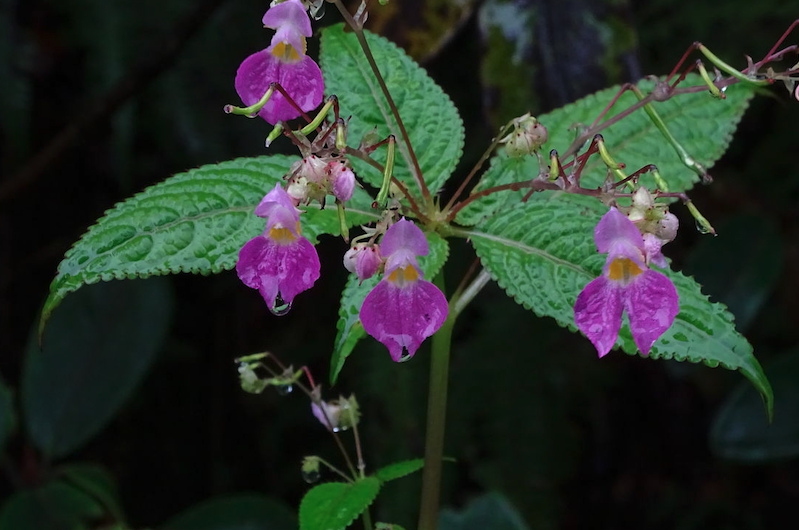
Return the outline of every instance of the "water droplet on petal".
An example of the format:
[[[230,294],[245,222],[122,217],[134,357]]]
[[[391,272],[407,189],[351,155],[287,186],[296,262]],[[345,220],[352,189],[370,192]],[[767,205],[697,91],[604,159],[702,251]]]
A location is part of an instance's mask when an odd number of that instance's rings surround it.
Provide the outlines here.
[[[412,356],[407,350],[403,348],[403,353],[400,357],[397,362],[405,362],[411,359],[413,357]]]
[[[320,474],[318,470],[310,470],[308,471],[302,471],[302,477],[305,482],[310,484],[314,483],[320,479]]]
[[[290,394],[293,390],[293,385],[289,384],[285,384],[287,385],[275,385],[275,389],[278,394],[279,395],[284,396]]]
[[[324,17],[325,11],[325,3],[323,2],[318,6],[313,6],[311,10],[311,15],[315,21],[319,20]]]
[[[275,299],[274,307],[269,310],[273,315],[278,316],[282,316],[287,315],[291,308],[291,303],[284,301],[279,292]]]

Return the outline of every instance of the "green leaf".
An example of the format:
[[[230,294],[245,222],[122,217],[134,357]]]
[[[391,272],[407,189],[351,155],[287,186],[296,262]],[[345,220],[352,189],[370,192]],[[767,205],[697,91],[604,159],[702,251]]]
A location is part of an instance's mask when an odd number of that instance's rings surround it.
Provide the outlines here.
[[[577,296],[587,283],[601,274],[605,256],[597,253],[593,241],[593,229],[607,209],[595,198],[557,192],[537,193],[530,201],[505,209],[473,230],[464,231],[463,235],[470,237],[482,264],[499,284],[515,301],[539,315],[552,317],[562,326],[575,330],[573,306]],[[773,406],[772,391],[760,365],[753,355],[751,345],[735,329],[732,316],[723,305],[711,303],[694,280],[667,269],[664,273],[674,282],[680,297],[680,311],[670,329],[655,343],[649,356],[653,359],[674,359],[679,361],[702,362],[711,367],[721,365],[728,369],[741,371],[762,394],[770,414]],[[635,354],[637,350],[626,322],[616,342],[626,353]]]
[[[368,477],[352,483],[333,482],[317,485],[304,496],[300,506],[300,530],[341,530],[347,527],[372,504],[378,493],[381,485],[380,481],[374,477]]]
[[[58,469],[58,474],[74,486],[89,495],[103,506],[107,513],[113,516],[115,520],[122,521],[124,516],[117,488],[113,476],[104,468],[96,464],[82,463],[80,464],[70,464],[62,466]]]
[[[367,294],[376,286],[380,278],[375,276],[364,281],[360,284],[356,275],[350,275],[342,293],[342,297],[337,325],[337,331],[331,363],[330,382],[334,385],[347,358],[352,352],[359,340],[366,335],[359,318],[359,311]],[[429,255],[419,257],[419,263],[426,279],[431,280],[439,271],[446,261],[449,254],[449,246],[445,239],[436,233],[425,233],[429,244]]]
[[[14,407],[14,396],[12,391],[1,378],[0,380],[0,452],[1,454],[8,439],[16,430],[16,426],[17,422]]]
[[[756,392],[750,385],[742,384],[726,399],[714,419],[710,434],[710,447],[717,456],[733,460],[750,463],[757,463],[794,458],[799,455],[799,424],[796,420],[799,415],[799,349],[765,364],[764,370],[773,386],[775,409],[773,422],[769,422],[767,417],[763,414],[761,402]]]
[[[375,472],[374,476],[384,483],[403,477],[420,470],[424,467],[424,459],[419,458],[390,464],[381,468]]]
[[[85,285],[115,279],[129,279],[184,272],[210,274],[232,269],[237,261],[239,249],[250,239],[263,232],[265,221],[252,213],[261,200],[282,178],[296,158],[276,155],[253,158],[243,158],[201,167],[174,176],[118,204],[106,213],[66,254],[50,287],[50,292],[42,312],[40,332],[53,310],[66,295]],[[339,223],[335,208],[310,208],[302,217],[303,234],[315,243],[320,234],[339,234]],[[350,225],[364,223],[376,217],[371,211],[371,201],[363,190],[358,189],[346,216]]]
[[[97,501],[78,489],[61,481],[52,481],[36,489],[20,491],[10,498],[3,506],[0,516],[0,530],[86,530],[90,528],[88,521],[100,519],[104,514],[103,508]]]
[[[29,341],[23,369],[21,395],[27,430],[35,446],[49,457],[61,457],[76,449],[103,428],[139,383],[161,345],[168,329],[173,305],[172,293],[167,279],[158,278],[144,281],[104,283],[83,290],[66,300],[62,308],[55,313],[44,337],[43,350],[40,350],[34,336]]]
[[[653,103],[654,107],[676,139],[697,162],[709,168],[723,155],[742,116],[753,94],[751,89],[740,84],[728,87],[726,100],[716,100],[704,92],[680,95],[663,102]],[[642,108],[602,132],[609,152],[616,161],[625,163],[628,174],[650,164],[655,164],[672,191],[688,191],[699,179],[698,175],[683,164],[681,159],[655,126]],[[590,125],[617,93],[620,87],[612,87],[589,96],[539,117],[548,130],[549,140],[541,152],[555,149],[562,153],[570,146],[575,137],[575,126]],[[536,157],[510,158],[502,150],[491,159],[490,166],[475,191],[503,184],[527,181],[537,176],[540,171]],[[481,199],[460,211],[456,220],[463,225],[472,225],[493,214],[505,206],[518,203],[528,190],[518,192],[504,191]],[[598,155],[593,155],[586,165],[581,183],[584,188],[598,187],[606,178],[606,167]],[[632,93],[626,91],[609,115],[625,109],[637,101]],[[657,187],[651,175],[646,174],[641,177],[640,183],[652,190]],[[638,86],[646,92],[654,85],[650,80],[639,81]],[[689,75],[686,80],[687,84],[700,84],[701,80],[696,75]]]
[[[427,186],[433,194],[441,188],[454,170],[462,154],[465,134],[462,121],[451,100],[423,69],[394,44],[384,38],[366,31],[365,37],[400,113],[417,156]],[[323,29],[321,41],[320,60],[327,92],[338,95],[343,116],[352,115],[348,128],[350,144],[358,144],[365,133],[376,129],[381,140],[391,134],[396,137],[398,151],[402,156],[397,156],[393,174],[412,191],[417,189],[410,170],[412,163],[402,139],[402,134],[380,89],[354,33],[344,33],[342,23]],[[375,169],[353,158],[353,163],[360,177],[378,188],[383,177]],[[384,147],[375,153],[385,153]],[[376,155],[378,162],[386,162]]]
[[[211,499],[195,506],[181,513],[159,528],[163,530],[295,530],[297,526],[296,519],[291,510],[282,503],[266,496],[251,494],[242,494],[235,496]]]
[[[529,530],[527,526],[518,512],[505,497],[497,493],[489,493],[471,502],[467,508],[460,512],[449,509],[442,510],[439,519],[438,530]]]

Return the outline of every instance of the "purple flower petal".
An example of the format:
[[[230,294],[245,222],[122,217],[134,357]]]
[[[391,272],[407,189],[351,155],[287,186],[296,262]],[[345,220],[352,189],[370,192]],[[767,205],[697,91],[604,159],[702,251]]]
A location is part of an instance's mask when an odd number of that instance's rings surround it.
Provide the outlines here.
[[[578,296],[574,308],[575,322],[578,328],[594,344],[600,358],[607,354],[615,343],[621,325],[624,306],[622,302],[623,290],[604,276],[600,276],[589,283]]]
[[[263,25],[268,28],[277,30],[284,26],[292,26],[297,32],[306,37],[310,37],[312,34],[311,22],[305,8],[300,0],[287,0],[268,9],[262,19]]]
[[[392,358],[396,362],[406,360],[414,355],[423,340],[436,332],[447,318],[448,306],[445,296],[433,283],[422,280],[400,286],[382,279],[366,297],[360,311],[360,318],[365,331],[387,347]]]
[[[270,310],[274,309],[278,293],[285,303],[291,304],[296,295],[311,288],[320,275],[320,263],[315,247],[306,239],[301,237],[289,244],[282,244],[262,235],[254,238],[246,243],[240,251],[236,268],[238,276],[244,284],[252,288],[258,289]]]
[[[407,249],[417,256],[423,256],[428,254],[429,250],[428,244],[423,232],[412,222],[402,218],[388,229],[381,241],[381,250],[384,256],[388,256],[402,249]]]
[[[676,289],[671,280],[661,273],[652,270],[648,270],[637,278],[626,288],[625,305],[630,323],[630,328],[636,344],[643,355],[647,355],[655,341],[670,327],[679,311],[679,303]]]
[[[235,86],[237,92],[246,106],[254,105],[263,97],[272,82],[278,82],[305,112],[311,111],[319,105],[323,99],[324,85],[321,71],[316,63],[306,55],[297,63],[284,63],[272,55],[271,47],[253,54],[242,62],[237,72]],[[276,90],[258,114],[269,123],[275,124],[279,121],[286,121],[297,117],[301,114]]]

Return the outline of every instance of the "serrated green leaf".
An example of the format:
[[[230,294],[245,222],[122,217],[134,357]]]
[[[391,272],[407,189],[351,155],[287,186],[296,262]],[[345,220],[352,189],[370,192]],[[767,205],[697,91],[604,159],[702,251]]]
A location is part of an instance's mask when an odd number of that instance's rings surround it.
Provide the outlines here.
[[[390,92],[399,110],[417,157],[428,188],[433,194],[440,189],[454,170],[462,154],[465,135],[462,121],[451,100],[423,69],[394,44],[384,38],[365,31],[365,36]],[[410,170],[412,163],[398,127],[354,33],[344,33],[342,23],[324,29],[321,37],[320,62],[324,76],[327,93],[339,95],[341,111],[344,116],[352,115],[348,128],[349,143],[357,146],[364,134],[375,129],[381,139],[393,134],[396,138],[398,151],[402,156],[396,158],[394,175],[412,190],[418,190]],[[378,188],[382,177],[374,168],[354,158],[353,163],[360,177]],[[385,147],[376,151],[378,160]]]
[[[378,493],[381,485],[380,481],[374,477],[368,477],[352,483],[331,482],[316,486],[305,495],[300,506],[300,530],[341,530],[347,527],[372,504]]]
[[[384,483],[390,481],[403,477],[420,470],[424,467],[424,459],[419,458],[390,464],[381,468],[375,472],[374,476]]]
[[[799,424],[796,420],[799,415],[799,349],[766,363],[764,370],[773,386],[775,398],[774,422],[769,422],[762,410],[761,401],[752,387],[746,384],[739,385],[724,402],[717,413],[710,432],[710,447],[717,456],[742,462],[755,463],[784,460],[799,455]]]
[[[753,94],[751,88],[741,85],[728,87],[726,100],[716,100],[704,92],[676,96],[666,101],[653,103],[654,107],[676,139],[697,162],[709,169],[723,155],[742,116]],[[698,175],[683,164],[681,159],[655,126],[642,108],[602,132],[608,150],[616,161],[625,163],[628,174],[650,164],[655,164],[672,191],[686,191],[699,181]],[[616,94],[620,87],[612,87],[589,96],[539,117],[549,131],[549,140],[543,148],[543,152],[555,149],[562,153],[569,147],[576,136],[574,127],[591,124]],[[530,180],[540,173],[536,157],[510,158],[501,150],[492,160],[476,191],[499,185]],[[475,224],[506,206],[518,203],[528,190],[517,192],[505,191],[482,198],[458,213],[457,222],[466,225]],[[583,172],[582,187],[589,188],[598,187],[606,178],[606,167],[596,154],[589,160]],[[628,91],[618,101],[609,115],[625,109],[638,100]],[[646,174],[641,177],[641,184],[652,189],[657,187],[651,175]],[[687,85],[701,84],[701,80],[696,75],[689,75],[686,80]],[[638,86],[646,92],[653,87],[652,81],[639,81]]]
[[[165,524],[159,527],[160,530],[292,530],[297,528],[296,518],[290,509],[282,503],[266,496],[250,494],[243,494],[234,496],[214,498],[196,505],[178,515]]]
[[[358,341],[366,335],[359,318],[359,312],[365,298],[380,280],[377,275],[360,283],[356,275],[350,275],[342,293],[342,297],[337,325],[337,334],[334,344],[334,350],[331,359],[330,382],[334,385],[347,358],[352,352]],[[425,233],[429,246],[429,255],[419,257],[419,264],[426,279],[431,280],[439,271],[446,261],[449,254],[448,242],[435,232]]]
[[[605,256],[597,253],[593,240],[593,229],[607,209],[595,198],[557,192],[538,193],[528,202],[505,209],[473,230],[463,232],[470,237],[483,265],[504,290],[520,304],[539,315],[552,317],[561,325],[575,330],[573,308],[576,297],[589,281],[601,274]],[[679,361],[702,362],[711,367],[721,365],[728,369],[741,371],[762,394],[770,414],[773,400],[771,388],[758,362],[753,355],[751,345],[735,329],[732,316],[723,305],[710,302],[695,281],[677,272],[666,269],[665,273],[674,283],[680,297],[680,312],[669,330],[655,343],[649,356],[653,359],[674,359]],[[628,353],[634,355],[637,351],[628,327],[625,322],[615,344]]]
[[[232,269],[237,261],[239,249],[250,239],[264,230],[264,220],[252,214],[254,209],[263,197],[289,170],[296,157],[277,155],[252,158],[243,158],[200,167],[174,176],[118,204],[104,215],[66,254],[50,287],[50,293],[45,303],[40,324],[40,333],[52,312],[65,296],[84,285],[115,279],[129,279],[184,272],[210,274]],[[339,234],[339,222],[335,208],[309,207],[302,217],[303,235],[315,243],[321,234]],[[363,190],[358,189],[348,208],[347,221],[350,225],[366,223],[377,216],[371,212],[371,201]]]
[[[16,417],[16,413],[14,409],[14,395],[11,389],[5,383],[1,378],[0,380],[0,453],[2,453],[6,442],[11,435],[15,432],[17,423]]]
[[[498,530],[529,530],[527,526],[519,513],[505,497],[498,493],[488,493],[471,502],[467,508],[459,512],[449,509],[442,510],[439,519],[439,530],[481,530],[485,529]]]
[[[21,400],[28,433],[35,447],[49,458],[61,457],[78,448],[107,424],[142,379],[166,336],[174,303],[169,283],[164,277],[132,282],[118,282],[95,285],[83,290],[66,300],[62,308],[53,315],[52,325],[48,327],[41,350],[34,336],[29,339],[22,373]]]

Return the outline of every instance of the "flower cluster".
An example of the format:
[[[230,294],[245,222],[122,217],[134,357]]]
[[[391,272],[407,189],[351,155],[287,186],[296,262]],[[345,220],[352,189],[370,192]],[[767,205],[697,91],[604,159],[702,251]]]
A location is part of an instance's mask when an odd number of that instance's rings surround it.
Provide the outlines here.
[[[352,197],[356,183],[355,176],[346,159],[342,157],[332,156],[318,156],[314,154],[309,154],[293,165],[289,174],[287,192],[297,205],[310,203],[315,200],[324,206],[327,195],[333,195],[339,202],[344,203]]]
[[[574,308],[575,324],[595,346],[600,357],[606,355],[615,343],[621,326],[623,313],[627,312],[631,333],[641,354],[647,355],[655,341],[671,326],[679,310],[678,296],[673,283],[664,275],[649,268],[650,263],[664,268],[667,264],[661,252],[661,246],[674,238],[677,227],[676,217],[654,204],[648,192],[644,188],[635,194],[629,217],[613,207],[602,217],[595,229],[594,237],[598,252],[608,254],[602,275],[589,283],[578,296]]]
[[[313,59],[306,55],[306,38],[312,35],[310,19],[301,0],[288,0],[271,6],[263,17],[263,26],[276,30],[269,47],[251,55],[242,62],[238,69],[235,81],[235,89],[246,106],[253,106],[264,98],[272,83],[279,83],[304,113],[312,110],[320,104],[323,98],[324,84],[321,71]],[[258,112],[259,116],[272,124],[296,118],[302,113],[277,91],[266,102]]]

